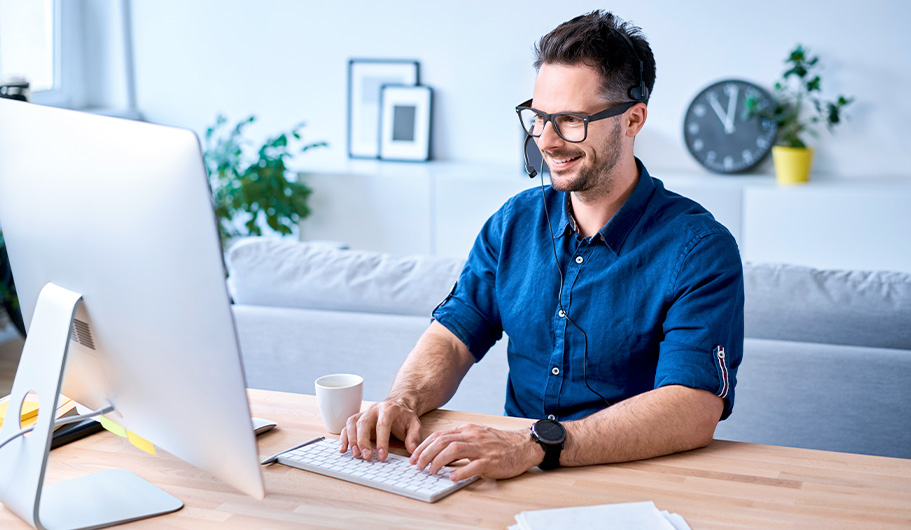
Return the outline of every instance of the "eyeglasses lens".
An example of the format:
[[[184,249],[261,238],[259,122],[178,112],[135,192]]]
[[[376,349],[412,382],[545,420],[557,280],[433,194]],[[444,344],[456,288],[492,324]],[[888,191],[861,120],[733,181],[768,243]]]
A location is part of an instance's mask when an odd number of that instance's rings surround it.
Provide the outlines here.
[[[584,120],[577,116],[570,114],[556,114],[551,116],[549,120],[542,116],[538,113],[531,109],[524,109],[520,111],[521,122],[527,133],[532,136],[537,137],[541,135],[548,120],[556,129],[558,134],[565,140],[571,142],[580,142],[584,140],[586,135],[586,125]]]

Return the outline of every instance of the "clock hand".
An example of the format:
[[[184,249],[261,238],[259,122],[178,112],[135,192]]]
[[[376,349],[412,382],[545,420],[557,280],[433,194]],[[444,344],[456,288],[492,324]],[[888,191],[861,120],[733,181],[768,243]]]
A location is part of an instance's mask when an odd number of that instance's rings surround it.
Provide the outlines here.
[[[706,96],[711,106],[720,120],[724,126],[726,133],[730,134],[727,117],[719,102],[715,93],[711,92]]]
[[[726,133],[730,134],[734,132],[734,123],[736,116],[736,103],[738,99],[739,91],[739,87],[736,85],[729,85],[729,95],[728,110],[726,114],[727,121],[725,123],[725,127]]]

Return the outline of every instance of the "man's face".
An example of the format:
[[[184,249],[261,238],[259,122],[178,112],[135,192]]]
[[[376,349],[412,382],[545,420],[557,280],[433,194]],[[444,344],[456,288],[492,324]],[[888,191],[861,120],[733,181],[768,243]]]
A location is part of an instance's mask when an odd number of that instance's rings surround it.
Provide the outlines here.
[[[560,191],[610,193],[612,185],[611,173],[620,158],[621,138],[620,117],[613,117],[589,123],[586,141],[579,143],[570,143],[560,138],[553,129],[553,124],[549,122],[540,137],[536,140],[550,170],[553,187]],[[545,64],[540,67],[535,85],[532,107],[545,113],[572,112],[591,115],[620,102],[607,101],[601,93],[600,74],[595,68],[583,65]]]

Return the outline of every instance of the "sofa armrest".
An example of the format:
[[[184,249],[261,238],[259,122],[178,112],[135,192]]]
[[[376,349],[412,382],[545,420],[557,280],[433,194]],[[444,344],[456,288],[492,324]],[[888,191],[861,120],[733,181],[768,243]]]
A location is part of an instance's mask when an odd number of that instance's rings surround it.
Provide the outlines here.
[[[907,458],[911,458],[911,366],[911,351],[905,350],[757,339],[746,339],[743,362],[738,373],[737,396],[733,413],[728,419],[719,423],[715,438],[758,443]]]

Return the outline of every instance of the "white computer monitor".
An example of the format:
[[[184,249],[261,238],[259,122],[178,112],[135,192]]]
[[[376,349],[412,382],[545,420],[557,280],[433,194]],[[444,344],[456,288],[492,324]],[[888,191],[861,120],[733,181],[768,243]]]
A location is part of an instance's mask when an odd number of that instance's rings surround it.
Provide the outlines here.
[[[30,328],[41,290],[50,283],[81,296],[68,342],[62,393],[91,409],[114,405],[107,418],[170,453],[206,471],[247,494],[262,499],[264,491],[237,340],[225,277],[222,252],[198,138],[192,131],[0,99],[0,221],[25,322]],[[22,358],[36,354],[58,326],[52,317],[43,320],[52,331],[29,332]],[[31,459],[24,444],[12,443],[0,450],[0,462],[16,451]],[[21,487],[0,483],[0,492]],[[21,363],[13,390],[24,376]],[[57,367],[42,364],[40,370],[53,372]],[[51,396],[38,396],[41,403],[50,403]],[[7,507],[16,502],[0,498]]]

